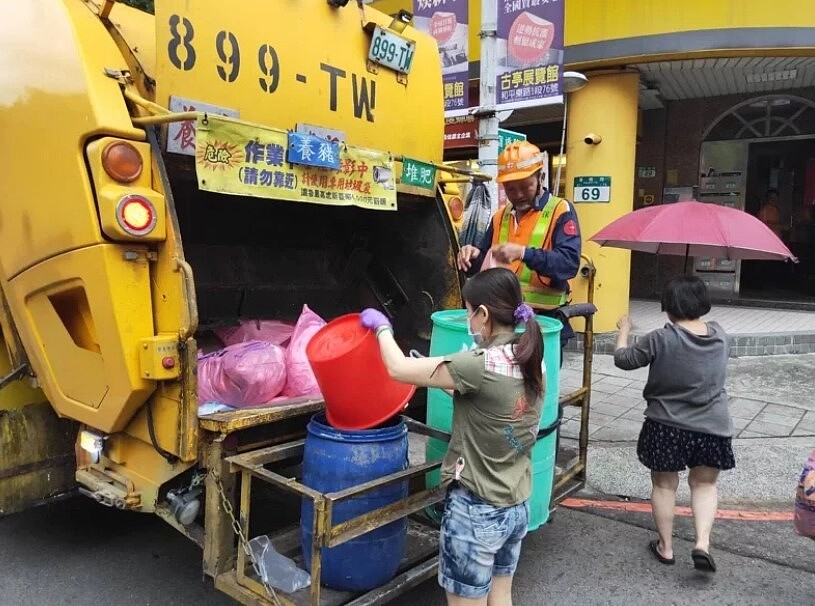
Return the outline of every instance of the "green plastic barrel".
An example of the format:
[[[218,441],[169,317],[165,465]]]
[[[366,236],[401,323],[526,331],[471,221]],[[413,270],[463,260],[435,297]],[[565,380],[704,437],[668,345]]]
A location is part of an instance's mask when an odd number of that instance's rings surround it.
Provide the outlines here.
[[[554,474],[557,437],[555,431],[539,440],[532,452],[532,494],[530,500],[530,512],[529,531],[535,530],[548,521]],[[543,339],[545,377],[545,392],[540,427],[548,427],[557,420],[558,413],[560,357],[561,353],[560,342],[561,322],[553,318],[537,316]],[[430,357],[441,356],[468,350],[474,346],[468,331],[466,310],[445,310],[432,314],[433,327],[430,345]],[[427,402],[427,425],[449,432],[452,427],[453,404],[450,396],[438,389],[428,389]],[[444,441],[429,439],[426,446],[426,461],[434,461],[443,458],[447,445]],[[440,480],[438,472],[427,473],[426,481],[428,487],[437,486]]]
[[[434,438],[428,438],[426,446],[426,457],[427,461],[434,461],[441,460],[446,453],[448,444],[445,441]],[[440,482],[440,468],[426,473],[426,482],[428,487],[432,487],[437,486]]]

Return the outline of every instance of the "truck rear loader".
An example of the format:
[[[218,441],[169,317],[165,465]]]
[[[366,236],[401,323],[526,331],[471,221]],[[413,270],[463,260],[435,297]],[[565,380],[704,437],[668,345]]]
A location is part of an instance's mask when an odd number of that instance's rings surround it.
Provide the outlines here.
[[[428,351],[432,311],[461,306],[460,277],[455,267],[456,231],[436,180],[401,179],[403,164],[461,172],[441,166],[444,122],[441,68],[435,40],[410,26],[410,14],[386,15],[363,3],[344,0],[157,0],[154,16],[110,0],[29,0],[0,6],[0,330],[0,516],[77,493],[114,508],[156,514],[203,548],[204,573],[221,589],[245,604],[282,603],[251,571],[246,552],[252,477],[299,498],[315,498],[317,536],[327,546],[441,500],[440,491],[421,491],[394,510],[340,529],[331,526],[331,502],[272,471],[274,465],[296,465],[307,420],[325,405],[319,398],[290,398],[274,404],[199,416],[196,369],[199,353],[217,347],[216,331],[246,318],[295,321],[305,303],[326,320],[371,305],[386,311],[405,350]],[[420,532],[423,548],[414,550],[393,585],[366,598],[322,591],[318,586],[294,603],[378,603],[433,575],[434,535]],[[376,172],[365,162],[304,167],[308,159],[291,160],[293,136],[332,143],[331,151],[379,159]],[[208,150],[207,130],[220,123],[248,134],[246,146]],[[215,185],[227,173],[214,170],[228,156],[241,166],[239,183]],[[259,144],[261,134],[289,142],[289,147]],[[380,197],[367,190],[363,173],[383,192]],[[422,481],[429,464],[405,475]],[[314,541],[313,565],[319,570],[319,540]],[[415,431],[445,437],[413,421]],[[283,518],[267,499],[267,517]]]

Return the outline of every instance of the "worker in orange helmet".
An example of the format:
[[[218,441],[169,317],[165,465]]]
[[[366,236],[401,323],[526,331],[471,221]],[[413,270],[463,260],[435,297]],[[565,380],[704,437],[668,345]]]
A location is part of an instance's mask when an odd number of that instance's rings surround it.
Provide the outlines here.
[[[516,141],[508,145],[498,157],[498,182],[503,184],[509,203],[495,213],[482,241],[479,246],[465,245],[460,249],[457,259],[459,269],[471,275],[481,270],[486,257],[491,257],[494,263],[508,267],[518,275],[525,301],[537,311],[546,315],[557,315],[553,311],[567,303],[570,290],[568,281],[578,273],[581,254],[581,240],[577,215],[571,203],[550,193],[543,183],[543,156],[538,147],[527,141]],[[566,322],[561,337],[563,343],[574,335]]]

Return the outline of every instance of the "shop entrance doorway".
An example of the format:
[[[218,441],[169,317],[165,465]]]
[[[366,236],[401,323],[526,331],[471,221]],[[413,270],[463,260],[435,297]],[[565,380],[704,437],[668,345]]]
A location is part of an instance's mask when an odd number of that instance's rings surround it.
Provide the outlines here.
[[[812,206],[815,196],[815,138],[763,142],[751,142],[749,146],[745,210],[761,219],[772,228],[799,259],[799,264],[793,265],[774,262],[742,262],[741,296],[755,298],[786,299],[815,298],[815,225]]]
[[[799,264],[751,261],[733,263],[720,260],[697,260],[695,271],[712,289],[716,298],[746,301],[815,303],[815,101],[794,95],[774,94],[748,100],[734,106],[715,120],[706,134],[700,152],[700,200],[739,208],[759,218],[778,235],[800,260]]]

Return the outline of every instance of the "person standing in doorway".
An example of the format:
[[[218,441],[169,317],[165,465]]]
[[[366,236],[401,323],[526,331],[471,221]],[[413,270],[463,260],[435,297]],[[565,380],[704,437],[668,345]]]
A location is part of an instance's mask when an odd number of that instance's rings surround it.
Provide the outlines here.
[[[492,262],[507,267],[519,277],[525,302],[539,313],[556,316],[556,309],[567,303],[570,290],[568,281],[577,275],[581,254],[581,239],[577,216],[573,206],[569,201],[552,195],[543,183],[543,156],[538,147],[526,141],[517,141],[508,145],[498,157],[498,182],[503,184],[509,204],[496,211],[479,247],[465,244],[458,253],[457,262],[460,270],[473,275]],[[561,339],[564,343],[575,334],[565,321]]]
[[[648,378],[643,393],[646,402],[645,419],[638,441],[637,452],[640,462],[651,470],[652,489],[651,501],[658,538],[649,543],[650,550],[659,562],[670,565],[675,563],[672,539],[676,492],[679,481],[678,472],[689,468],[688,483],[690,488],[696,540],[691,556],[696,569],[715,573],[716,563],[710,552],[710,536],[717,508],[717,481],[720,471],[735,468],[732,446],[733,424],[729,412],[725,381],[729,350],[728,338],[719,323],[699,320],[711,309],[709,295],[703,282],[697,277],[672,278],[665,286],[662,296],[662,311],[667,312],[670,323],[637,339],[633,345],[627,345],[632,322],[624,315],[618,322],[619,331],[614,358],[616,367],[626,370],[649,366]]]
[[[775,233],[780,238],[782,238],[782,230],[781,211],[778,205],[779,197],[778,189],[771,188],[766,191],[763,202],[759,210],[757,217]]]

